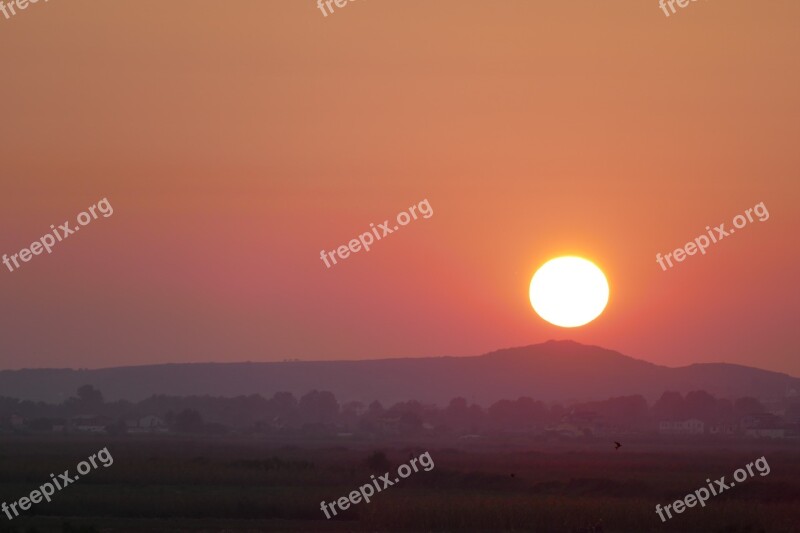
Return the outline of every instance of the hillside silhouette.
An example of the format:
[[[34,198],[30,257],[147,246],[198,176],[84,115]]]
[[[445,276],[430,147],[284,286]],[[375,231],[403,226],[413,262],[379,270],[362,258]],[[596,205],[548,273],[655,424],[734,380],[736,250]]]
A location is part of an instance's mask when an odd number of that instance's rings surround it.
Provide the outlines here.
[[[782,397],[800,390],[800,379],[785,374],[725,363],[696,364],[684,367],[670,368],[635,359],[614,351],[569,341],[550,341],[542,344],[498,350],[481,356],[412,358],[351,361],[292,361],[288,362],[171,364],[87,370],[53,369],[30,369],[0,372],[0,395],[35,401],[62,402],[84,383],[91,383],[103,391],[106,399],[138,401],[157,394],[183,396],[197,395],[230,396],[258,394],[268,397],[283,390],[299,395],[314,389],[330,391],[343,401],[380,401],[386,403],[410,400],[445,405],[454,397],[463,396],[472,402],[485,405],[506,398],[529,396],[545,401],[589,401],[624,395],[640,395],[652,402],[666,389],[683,393],[701,389],[720,397]]]

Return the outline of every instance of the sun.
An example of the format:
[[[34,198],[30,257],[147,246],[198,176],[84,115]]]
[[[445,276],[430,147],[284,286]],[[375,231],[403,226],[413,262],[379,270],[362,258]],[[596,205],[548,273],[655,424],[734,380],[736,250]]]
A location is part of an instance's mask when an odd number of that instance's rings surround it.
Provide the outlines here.
[[[585,325],[599,316],[607,306],[609,295],[609,287],[604,273],[592,262],[580,257],[572,256],[563,256],[548,261],[537,270],[530,283],[529,296],[534,310],[546,321],[558,326],[570,328]]]

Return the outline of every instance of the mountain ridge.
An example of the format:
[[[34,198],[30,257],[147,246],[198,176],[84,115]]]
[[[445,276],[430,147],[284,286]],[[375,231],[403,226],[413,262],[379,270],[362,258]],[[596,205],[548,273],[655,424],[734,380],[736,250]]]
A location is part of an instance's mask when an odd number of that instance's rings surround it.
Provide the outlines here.
[[[787,374],[729,363],[697,363],[681,367],[668,367],[634,358],[613,350],[569,341],[548,341],[540,344],[499,349],[482,355],[356,360],[212,363],[171,363],[98,369],[25,369],[0,371],[0,395],[34,401],[59,402],[74,394],[77,387],[89,383],[101,390],[107,400],[137,401],[156,394],[183,396],[196,395],[227,396],[258,394],[269,397],[276,392],[288,391],[300,396],[313,389],[332,391],[341,402],[350,400],[392,402],[411,400],[444,405],[453,397],[461,396],[480,404],[526,396],[543,401],[598,400],[616,396],[639,394],[652,401],[666,390],[685,392],[701,389],[720,397],[751,396],[769,398],[800,390],[800,380]]]

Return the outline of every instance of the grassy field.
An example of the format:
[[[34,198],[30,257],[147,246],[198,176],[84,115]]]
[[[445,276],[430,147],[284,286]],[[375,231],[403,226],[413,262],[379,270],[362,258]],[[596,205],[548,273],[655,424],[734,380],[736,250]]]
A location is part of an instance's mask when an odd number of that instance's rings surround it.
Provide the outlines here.
[[[106,446],[115,460],[108,468],[100,467],[12,521],[0,513],[0,532],[31,532],[254,531],[450,531],[627,532],[647,533],[651,531],[743,533],[800,531],[800,452],[798,446],[763,443],[680,443],[628,442],[617,452],[606,441],[581,441],[568,445],[533,442],[427,443],[283,443],[232,439],[121,438],[103,437],[3,437],[0,441],[0,502],[12,503],[68,468],[74,475],[76,464]],[[368,468],[366,460],[372,451],[385,450],[394,479],[397,466],[426,450],[436,465],[430,472],[420,471],[327,521],[320,508],[321,500],[329,502],[346,495],[385,471]],[[655,513],[655,504],[666,505],[724,475],[730,480],[735,470],[763,456],[769,461],[770,474],[751,478],[708,501],[707,506],[690,508],[663,524]]]

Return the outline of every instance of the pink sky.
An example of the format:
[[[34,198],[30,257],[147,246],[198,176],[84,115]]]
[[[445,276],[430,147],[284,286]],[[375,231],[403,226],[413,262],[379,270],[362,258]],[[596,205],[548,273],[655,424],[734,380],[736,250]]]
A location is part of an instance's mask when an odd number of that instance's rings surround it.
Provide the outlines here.
[[[118,366],[169,362],[360,358],[471,354],[554,339],[573,339],[669,366],[722,360],[800,375],[797,266],[800,79],[799,3],[790,0],[698,2],[667,19],[654,1],[586,2],[358,1],[324,18],[312,0],[226,3],[205,0],[90,2],[40,2],[0,25],[4,101],[0,142],[0,254],[12,254],[106,196],[115,210],[13,273],[0,266],[1,368]],[[529,277],[546,259],[569,253],[590,258],[606,272],[611,288],[609,307],[593,324],[572,331],[551,326],[535,315],[528,300]],[[669,252],[763,200],[770,220],[752,225],[664,273],[654,255]],[[427,197],[434,212],[329,270],[318,257]]]

